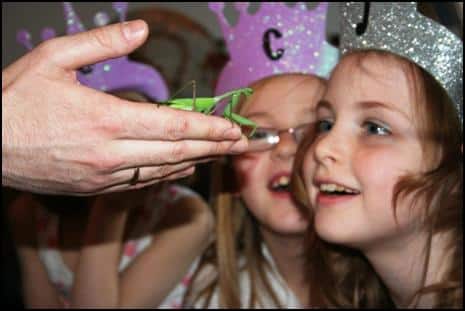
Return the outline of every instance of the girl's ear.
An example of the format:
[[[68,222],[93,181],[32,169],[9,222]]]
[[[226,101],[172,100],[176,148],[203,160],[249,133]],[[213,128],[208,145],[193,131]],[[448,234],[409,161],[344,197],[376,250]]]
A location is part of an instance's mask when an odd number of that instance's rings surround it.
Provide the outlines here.
[[[225,190],[230,193],[235,197],[239,197],[240,195],[241,184],[242,184],[241,180],[241,176],[235,171],[233,163],[233,159],[231,156],[227,156],[225,160],[223,167],[223,178],[225,179],[224,184],[225,182]]]
[[[227,156],[221,158],[213,163],[212,168],[211,189],[212,193],[216,194],[221,193],[228,193],[234,196],[239,196],[240,194],[241,183],[234,169],[231,156]]]

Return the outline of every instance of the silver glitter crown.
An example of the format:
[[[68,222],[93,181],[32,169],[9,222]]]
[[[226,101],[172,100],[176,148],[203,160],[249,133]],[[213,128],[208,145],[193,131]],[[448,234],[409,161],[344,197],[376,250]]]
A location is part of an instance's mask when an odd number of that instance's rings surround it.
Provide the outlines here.
[[[350,51],[371,49],[387,51],[406,58],[412,61],[431,74],[445,90],[453,102],[463,127],[463,43],[460,38],[441,25],[421,14],[417,10],[416,2],[403,3],[371,2],[368,7],[363,3],[349,2],[341,6],[341,53],[344,54]]]

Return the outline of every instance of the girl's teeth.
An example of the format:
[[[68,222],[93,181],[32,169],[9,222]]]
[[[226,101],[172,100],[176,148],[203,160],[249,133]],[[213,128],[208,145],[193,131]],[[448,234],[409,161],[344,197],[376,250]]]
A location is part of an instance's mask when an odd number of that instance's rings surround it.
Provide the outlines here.
[[[334,192],[336,190],[337,186],[333,184],[325,184],[321,185],[321,190],[326,191]]]
[[[335,191],[339,192],[354,193],[356,192],[341,186],[334,184],[323,184],[321,185],[320,186],[320,190],[326,192],[335,192]]]
[[[273,188],[284,187],[288,185],[290,181],[290,178],[287,176],[281,176],[273,182],[272,186]]]
[[[281,176],[279,180],[279,184],[282,185],[287,185],[289,182],[289,178],[286,176]]]
[[[346,191],[346,189],[345,188],[340,186],[336,186],[336,191],[341,192]]]

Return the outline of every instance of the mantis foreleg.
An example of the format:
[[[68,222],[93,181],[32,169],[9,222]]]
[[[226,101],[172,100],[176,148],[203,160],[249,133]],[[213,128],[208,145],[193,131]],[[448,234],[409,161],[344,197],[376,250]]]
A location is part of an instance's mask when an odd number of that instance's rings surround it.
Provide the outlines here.
[[[242,126],[247,126],[252,128],[252,130],[248,136],[249,137],[251,137],[254,133],[256,129],[257,126],[256,123],[235,113],[231,113],[230,117],[229,115],[230,120]]]
[[[227,118],[231,119],[232,111],[234,107],[238,104],[240,98],[240,94],[232,94],[231,96],[231,100],[226,106],[224,110],[223,114],[225,117],[227,112],[228,114]]]

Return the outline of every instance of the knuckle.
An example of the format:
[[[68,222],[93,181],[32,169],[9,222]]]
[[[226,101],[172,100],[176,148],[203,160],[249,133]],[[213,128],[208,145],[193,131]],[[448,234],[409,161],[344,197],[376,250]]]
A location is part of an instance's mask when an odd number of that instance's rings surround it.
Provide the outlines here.
[[[216,137],[220,136],[217,134],[221,134],[222,133],[218,133],[216,129],[212,126],[210,126],[207,131],[207,138],[211,139],[212,138]]]
[[[158,178],[162,178],[170,174],[171,168],[170,170],[171,166],[169,165],[163,165],[165,166],[161,166],[156,177]]]
[[[89,173],[86,177],[80,176],[81,177],[74,176],[74,181],[73,183],[75,186],[74,190],[83,193],[89,194],[93,193],[97,191],[105,186],[107,181],[103,175],[93,173]]]
[[[147,173],[148,175],[144,181],[144,183],[155,180],[160,180],[158,179],[162,178],[167,175],[167,173],[169,170],[170,165],[161,165],[163,166],[159,166],[153,169],[149,172]]]
[[[89,182],[87,181],[77,184],[78,183],[74,183],[73,187],[71,190],[75,192],[84,193],[82,194],[87,194],[91,193],[97,189]]]
[[[102,49],[118,52],[118,49],[119,45],[115,44],[115,41],[113,37],[109,31],[105,28],[98,28],[91,32],[90,33],[90,34],[94,39],[99,48],[104,48]]]
[[[81,174],[74,172],[73,173],[69,172],[68,171],[68,175],[71,181],[72,185],[72,190],[75,191],[82,191],[86,192],[90,190],[90,185],[88,181],[89,181],[91,177],[89,175],[91,174]]]
[[[115,154],[111,152],[102,151],[101,148],[94,147],[86,154],[85,160],[90,168],[95,172],[99,174],[103,174],[111,172],[123,165],[124,161],[120,157]]]
[[[173,140],[177,140],[182,138],[189,130],[190,126],[189,121],[184,117],[180,117],[182,118],[175,118],[173,121],[168,123],[168,127],[166,132],[166,136]]]
[[[37,58],[37,62],[52,58],[56,53],[57,50],[59,50],[59,38],[55,38],[53,39],[47,40],[41,43],[37,46],[35,50],[34,49]]]
[[[184,159],[188,150],[186,142],[182,141],[181,141],[174,143],[174,144],[171,151],[171,156],[170,158],[172,163],[174,162],[178,162]]]
[[[224,143],[213,143],[211,147],[210,146],[209,154],[215,155],[223,153],[226,149],[226,145],[225,147]]]
[[[92,184],[96,187],[99,188],[104,186],[108,184],[109,182],[109,175],[100,174],[96,174],[91,180]]]
[[[91,192],[96,191],[106,186],[108,181],[108,179],[106,176],[98,174],[94,174],[88,181],[85,185],[85,189],[83,189],[87,192]]]
[[[118,115],[114,113],[100,113],[95,116],[96,122],[93,123],[101,132],[110,136],[111,137],[113,137],[117,135],[123,131],[123,125],[124,123],[122,119],[118,117]]]
[[[192,175],[195,171],[195,166],[193,166],[188,168],[187,168],[173,175],[172,179],[177,179],[186,177]]]

